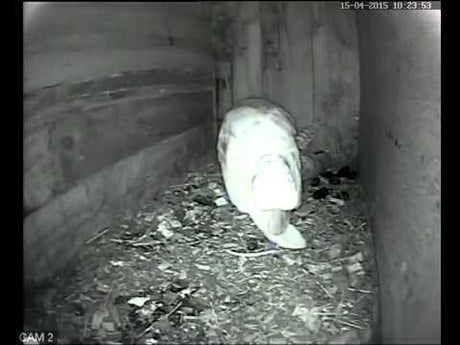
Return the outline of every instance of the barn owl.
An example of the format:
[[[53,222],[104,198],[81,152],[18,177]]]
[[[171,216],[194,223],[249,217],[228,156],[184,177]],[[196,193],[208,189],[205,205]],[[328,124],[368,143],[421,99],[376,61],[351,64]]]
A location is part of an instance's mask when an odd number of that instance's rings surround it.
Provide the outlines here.
[[[230,200],[241,212],[248,213],[256,225],[269,240],[284,248],[298,249],[306,247],[306,243],[300,232],[289,221],[289,211],[299,206],[301,201],[301,182],[299,152],[294,139],[295,133],[295,128],[291,117],[285,110],[263,99],[252,98],[239,103],[225,115],[218,137],[218,157],[226,190]]]

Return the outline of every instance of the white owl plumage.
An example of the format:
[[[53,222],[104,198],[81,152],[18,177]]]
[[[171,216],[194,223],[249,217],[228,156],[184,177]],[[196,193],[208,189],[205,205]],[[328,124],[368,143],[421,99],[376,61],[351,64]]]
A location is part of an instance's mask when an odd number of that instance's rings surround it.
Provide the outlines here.
[[[291,117],[285,110],[265,100],[256,98],[250,98],[241,102],[226,114],[219,133],[218,144],[218,156],[226,189],[231,202],[242,212],[249,214],[255,223],[268,239],[276,243],[281,247],[296,249],[306,247],[305,240],[297,229],[289,223],[289,215],[288,211],[298,207],[301,201],[301,179],[299,153],[295,140],[295,128]]]

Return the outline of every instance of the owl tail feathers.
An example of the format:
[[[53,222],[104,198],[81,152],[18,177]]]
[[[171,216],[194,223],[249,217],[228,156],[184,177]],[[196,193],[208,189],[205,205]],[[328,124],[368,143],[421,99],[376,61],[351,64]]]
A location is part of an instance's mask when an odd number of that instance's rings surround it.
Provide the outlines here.
[[[263,232],[265,236],[271,241],[275,243],[279,246],[283,248],[294,249],[302,249],[306,247],[306,242],[301,234],[293,225],[289,224],[284,232],[278,235],[275,235],[268,233]]]

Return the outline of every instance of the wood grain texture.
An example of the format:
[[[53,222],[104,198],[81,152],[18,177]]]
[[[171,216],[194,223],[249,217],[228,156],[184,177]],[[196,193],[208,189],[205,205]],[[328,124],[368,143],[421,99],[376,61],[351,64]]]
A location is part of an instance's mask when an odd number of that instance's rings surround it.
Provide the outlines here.
[[[153,196],[179,177],[187,170],[196,167],[204,159],[209,157],[209,147],[212,140],[212,123],[208,122],[158,143],[105,168],[85,179],[68,191],[56,197],[24,220],[24,260],[25,280],[37,282],[50,277],[58,269],[71,259],[85,240],[110,225],[114,214],[134,208]]]
[[[81,180],[103,168],[158,142],[197,126],[211,119],[213,114],[212,93],[212,79],[209,74],[183,70],[163,71],[154,70],[143,73],[128,73],[115,77],[70,85],[64,85],[29,94],[25,101],[24,164],[24,203],[26,209],[33,210],[43,205],[53,197],[70,189]],[[121,96],[114,98],[107,96],[107,92],[115,92],[125,85],[129,86]]]

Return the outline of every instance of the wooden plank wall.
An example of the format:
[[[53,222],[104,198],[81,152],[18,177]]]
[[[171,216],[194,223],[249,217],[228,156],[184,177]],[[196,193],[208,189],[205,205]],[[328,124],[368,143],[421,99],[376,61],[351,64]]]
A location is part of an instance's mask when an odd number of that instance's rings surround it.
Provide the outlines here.
[[[152,197],[167,185],[212,156],[215,144],[214,89],[214,65],[209,44],[199,18],[189,5],[163,8],[157,4],[117,4],[82,4],[52,5],[39,9],[39,20],[25,31],[25,66],[24,123],[24,265],[26,282],[38,282],[51,277],[54,272],[70,260],[86,239],[110,225],[115,215],[134,210],[143,202]],[[147,49],[149,56],[169,57],[168,63],[161,59],[145,60],[144,53]],[[165,23],[179,22],[178,26],[167,28],[156,20],[161,17]],[[56,16],[56,21],[44,19]],[[181,50],[191,54],[180,55]],[[42,73],[34,74],[40,68]]]
[[[155,68],[164,68],[187,67],[210,71],[214,70],[209,28],[201,18],[198,3],[186,2],[181,3],[165,2],[122,2],[52,3],[26,4],[24,11],[26,20],[24,24],[24,88],[26,92],[33,89],[63,82],[73,82],[99,78],[115,73],[126,71],[140,71]]]
[[[318,133],[313,144],[319,149],[330,151],[342,151],[350,158],[356,156],[359,112],[359,67],[358,38],[355,12],[339,10],[338,4],[333,2],[300,2],[239,2],[235,12],[232,27],[234,40],[233,49],[233,58],[228,61],[219,61],[219,69],[220,87],[226,80],[231,84],[230,88],[219,88],[219,100],[224,100],[225,104],[219,107],[219,119],[223,116],[230,106],[229,101],[233,104],[241,99],[252,96],[260,96],[268,98],[286,108],[295,118],[299,129],[313,124],[317,125]]]

